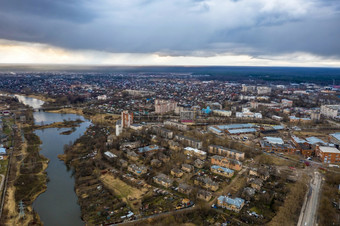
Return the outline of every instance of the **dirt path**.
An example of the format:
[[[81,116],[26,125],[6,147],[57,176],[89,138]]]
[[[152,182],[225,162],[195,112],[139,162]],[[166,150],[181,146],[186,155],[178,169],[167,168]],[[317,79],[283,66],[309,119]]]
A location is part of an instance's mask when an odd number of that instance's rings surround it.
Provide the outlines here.
[[[0,190],[1,191],[2,191],[5,177],[3,177],[5,176],[1,174],[0,177],[1,177]]]
[[[210,206],[215,203],[216,199],[221,195],[226,195],[233,190],[238,190],[234,187],[238,185],[237,183],[243,182],[239,180],[246,179],[244,178],[239,178],[243,175],[242,174],[248,169],[245,167],[240,171],[239,172],[235,178],[233,178],[233,179],[229,185],[225,186],[222,190],[215,192],[215,198],[208,203],[209,207]]]
[[[14,183],[16,178],[20,177],[20,167],[18,167],[16,171],[15,180],[9,181],[8,182],[7,189],[5,199],[4,212],[8,211],[7,212],[6,216],[4,216],[5,221],[5,225],[27,225],[34,220],[34,213],[39,223],[39,216],[33,212],[32,206],[25,206],[25,219],[19,219],[19,210],[18,203],[16,203],[15,195],[16,189]],[[12,164],[17,166],[21,166],[20,165],[27,154],[27,147],[28,147],[26,139],[24,139],[24,143],[21,144],[21,150],[15,153],[12,157]],[[47,161],[43,162],[43,167],[41,171],[36,175],[42,175],[46,169],[48,165]],[[35,195],[31,198],[34,200],[42,193],[46,190],[45,189]],[[22,156],[21,161],[17,161],[16,156]]]

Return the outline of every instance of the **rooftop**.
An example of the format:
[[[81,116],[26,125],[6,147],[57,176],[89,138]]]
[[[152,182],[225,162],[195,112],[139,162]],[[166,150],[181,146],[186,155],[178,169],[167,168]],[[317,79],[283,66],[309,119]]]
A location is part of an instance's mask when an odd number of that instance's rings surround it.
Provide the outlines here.
[[[306,139],[309,144],[315,144],[320,143],[326,145],[327,143],[320,139],[316,137],[307,137]]]
[[[340,152],[337,148],[333,147],[321,146],[319,147],[320,149],[320,151],[327,153],[333,153],[340,154]]]
[[[307,141],[296,136],[292,136],[292,139],[297,143],[304,143]]]
[[[236,129],[247,128],[252,128],[256,126],[252,124],[229,124],[227,125],[221,125],[217,126],[219,129],[224,130]]]
[[[241,208],[241,207],[244,203],[246,201],[240,198],[235,198],[233,199],[226,196],[220,196],[219,198],[218,196],[218,200],[223,203],[223,202],[227,202],[225,203],[236,206],[237,208]]]
[[[229,174],[234,173],[234,170],[232,170],[228,168],[223,167],[215,165],[213,165],[212,164],[211,169],[219,170],[217,171],[223,171],[225,173]]]
[[[105,154],[105,155],[111,158],[113,158],[118,157],[116,155],[111,152],[107,151],[103,153]]]
[[[243,152],[232,149],[227,148],[222,146],[216,145],[209,145],[209,147],[217,148],[221,149],[235,153],[241,154],[245,154]]]
[[[151,145],[149,146],[138,148],[138,152],[141,153],[143,153],[151,151],[159,150],[160,148],[159,146],[155,145]]]
[[[284,129],[284,127],[280,125],[275,126],[271,127],[276,130],[280,130]]]
[[[252,128],[248,128],[250,129],[232,129],[227,131],[231,134],[248,133],[252,133],[256,132],[256,129]]]
[[[340,141],[340,132],[338,132],[336,133],[331,134],[329,135],[333,137],[337,140]]]
[[[222,131],[214,127],[210,126],[209,129],[213,130],[218,133],[222,133]]]
[[[6,149],[1,147],[0,150],[0,154],[6,154]]]
[[[284,144],[284,140],[283,142],[282,138],[278,137],[264,137],[264,140],[272,144]]]
[[[201,155],[206,155],[207,153],[203,151],[190,147],[185,147],[187,148],[183,148],[188,151],[192,151]]]

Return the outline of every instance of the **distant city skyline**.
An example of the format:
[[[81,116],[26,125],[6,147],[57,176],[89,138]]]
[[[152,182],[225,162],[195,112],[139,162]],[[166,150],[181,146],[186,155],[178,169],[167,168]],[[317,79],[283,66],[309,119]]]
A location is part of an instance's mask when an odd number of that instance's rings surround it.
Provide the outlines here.
[[[119,65],[196,65],[237,66],[291,66],[314,67],[340,67],[340,1],[328,0],[168,0],[161,1],[151,0],[111,1],[107,0],[89,1],[82,0],[70,1],[63,0],[55,1],[34,0],[30,1],[8,0],[0,0],[0,64],[42,64]]]

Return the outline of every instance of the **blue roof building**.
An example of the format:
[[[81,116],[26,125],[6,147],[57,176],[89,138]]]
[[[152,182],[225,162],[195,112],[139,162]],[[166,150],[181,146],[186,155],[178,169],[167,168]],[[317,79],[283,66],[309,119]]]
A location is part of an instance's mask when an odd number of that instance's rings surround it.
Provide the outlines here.
[[[151,145],[149,146],[138,148],[138,152],[140,153],[144,153],[160,150],[161,148],[159,146],[155,145]]]
[[[211,167],[211,171],[217,174],[219,174],[223,176],[232,177],[234,174],[234,170],[231,170],[231,169],[216,165],[212,165]]]
[[[205,109],[202,109],[202,112],[206,114],[210,114],[212,111],[209,106]]]
[[[245,203],[245,200],[244,200],[240,198],[235,198],[233,199],[226,196],[221,196],[219,197],[218,198],[217,205],[220,207],[228,209],[233,211],[238,212],[241,210]]]
[[[7,153],[6,154],[6,149],[2,147],[0,147],[0,155],[6,155]]]

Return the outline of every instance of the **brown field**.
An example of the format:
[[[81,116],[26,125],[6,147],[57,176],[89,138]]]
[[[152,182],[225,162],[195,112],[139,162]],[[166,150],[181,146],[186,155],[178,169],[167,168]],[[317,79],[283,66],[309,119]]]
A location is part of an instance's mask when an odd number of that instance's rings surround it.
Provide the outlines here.
[[[49,110],[48,112],[54,113],[69,114],[74,114],[83,115],[82,109],[68,108],[62,108],[64,109],[54,110]]]
[[[328,136],[329,135],[324,133],[324,132],[308,131],[296,131],[295,130],[294,135],[302,137],[308,137],[313,136],[321,138],[327,138]]]
[[[55,102],[55,99],[43,96],[44,95],[38,95],[30,94],[32,95],[28,95],[28,97],[34,98],[47,102]]]
[[[254,159],[255,162],[258,162],[262,164],[272,165],[281,166],[295,166],[296,164],[296,163],[280,158],[275,156],[263,154],[260,155],[255,157],[257,158]],[[290,155],[289,157],[291,157]]]
[[[141,199],[146,192],[148,192],[148,189],[144,188],[138,189],[131,186],[127,184],[123,181],[111,175],[107,174],[102,176],[101,175],[100,179],[102,182],[108,189],[113,190],[116,195],[116,196],[120,198],[134,209],[137,210],[139,209]],[[133,202],[135,202],[137,201],[139,205],[133,205]],[[130,200],[134,200],[135,201],[130,201]]]

